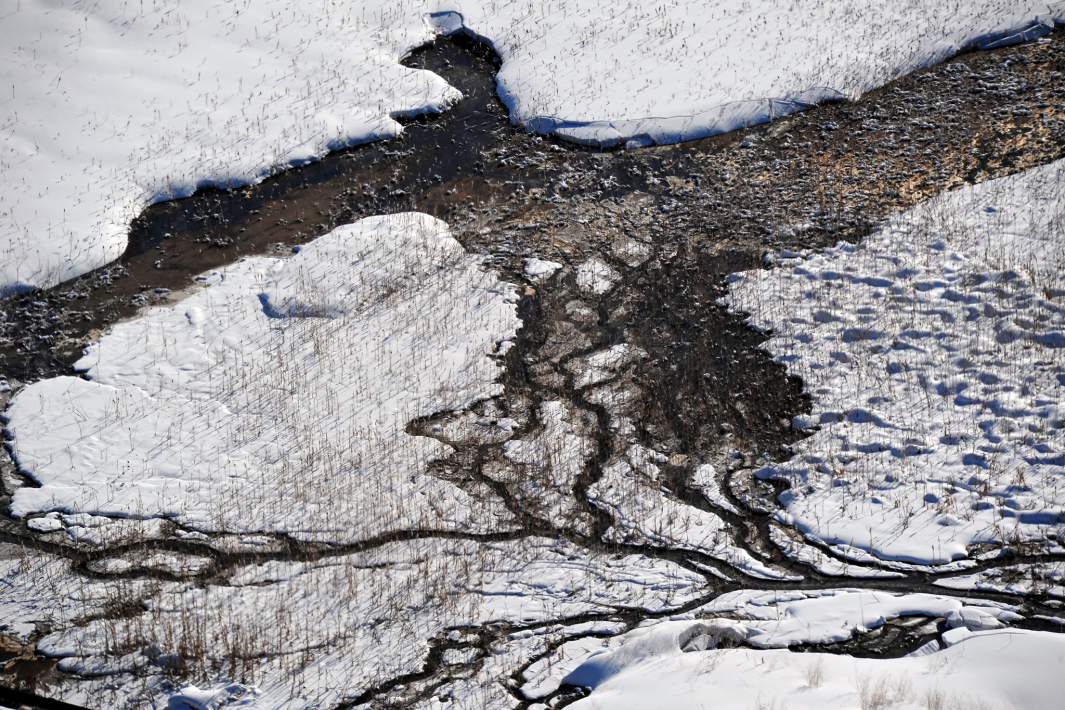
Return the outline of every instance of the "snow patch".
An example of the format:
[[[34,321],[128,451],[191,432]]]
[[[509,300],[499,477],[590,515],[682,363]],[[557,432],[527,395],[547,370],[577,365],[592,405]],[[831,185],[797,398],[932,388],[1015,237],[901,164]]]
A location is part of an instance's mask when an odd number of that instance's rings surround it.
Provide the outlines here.
[[[18,517],[54,509],[113,516],[170,517],[198,529],[235,532],[283,532],[346,541],[391,530],[437,528],[492,529],[507,516],[500,502],[474,501],[464,489],[430,475],[427,465],[452,449],[435,439],[407,435],[408,421],[440,411],[458,410],[499,393],[500,362],[492,356],[519,328],[514,290],[462,249],[439,220],[412,213],[367,219],[333,231],[289,258],[251,258],[206,276],[207,285],[179,302],[153,309],[113,327],[76,363],[91,379],[60,377],[29,385],[14,398],[7,413],[14,452],[21,465],[42,487],[17,490],[10,508]]]
[[[595,295],[602,295],[611,289],[620,276],[614,269],[598,257],[594,257],[578,266],[576,273],[577,284],[582,290]]]
[[[792,459],[760,468],[758,476],[788,481],[780,521],[839,548],[864,550],[882,559],[938,566],[967,556],[972,545],[1030,542],[1048,546],[1065,518],[1065,413],[1062,372],[1065,367],[1065,286],[1060,278],[1065,266],[1065,160],[1026,172],[945,194],[900,215],[859,245],[843,244],[824,252],[781,259],[779,267],[735,275],[725,302],[772,336],[764,346],[803,380],[814,401],[809,423],[820,426],[810,437],[794,444]]]
[[[524,271],[527,278],[532,282],[537,283],[548,280],[556,272],[562,268],[562,264],[552,261],[542,259],[535,257],[531,257],[524,260]]]

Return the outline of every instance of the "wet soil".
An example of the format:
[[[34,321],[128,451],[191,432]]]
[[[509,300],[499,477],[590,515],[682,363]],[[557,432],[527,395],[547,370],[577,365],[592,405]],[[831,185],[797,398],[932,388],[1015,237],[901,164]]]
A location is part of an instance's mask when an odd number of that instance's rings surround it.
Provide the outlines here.
[[[509,124],[492,81],[499,62],[492,52],[467,36],[439,40],[407,57],[408,66],[433,70],[467,97],[447,113],[407,121],[402,138],[346,150],[238,191],[205,190],[190,198],[151,207],[132,225],[129,249],[117,263],[55,288],[17,296],[0,304],[0,374],[14,385],[69,372],[82,349],[100,329],[193,285],[195,274],[250,254],[281,252],[362,216],[418,209],[445,219],[463,245],[527,288],[519,306],[524,326],[507,359],[505,394],[490,406],[525,422],[521,434],[536,431],[538,405],[560,399],[575,411],[596,452],[572,487],[569,516],[552,519],[524,489],[492,473],[503,458],[500,444],[451,442],[457,453],[439,466],[442,477],[486,485],[508,505],[521,527],[484,540],[540,535],[563,537],[598,554],[640,553],[664,558],[707,576],[707,595],[691,608],[733,588],[812,589],[841,586],[950,594],[932,584],[939,575],[931,570],[896,579],[862,580],[824,575],[788,558],[769,541],[768,527],[775,491],[723,492],[744,515],[724,510],[688,486],[694,464],[712,458],[728,482],[733,472],[764,457],[780,458],[802,434],[790,427],[791,418],[810,407],[801,384],[758,347],[765,339],[718,305],[729,272],[761,267],[768,249],[814,247],[862,237],[888,216],[950,187],[1004,175],[1065,156],[1065,32],[1036,44],[968,55],[901,79],[852,103],[827,105],[756,128],[686,144],[629,151],[594,151],[531,135]],[[677,498],[723,517],[740,547],[803,581],[770,581],[752,577],[707,554],[607,538],[613,519],[587,496],[605,466],[636,443],[670,454],[669,488]],[[440,532],[410,530],[408,535],[340,547],[278,540],[275,549],[253,554],[220,552],[210,541],[148,540],[137,547],[201,555],[210,559],[198,583],[222,581],[235,566],[265,559],[317,560]],[[354,701],[397,706],[442,687],[451,672],[442,662],[446,650],[475,647],[480,654],[463,672],[480,662],[492,641],[525,627],[473,628],[477,641],[436,640],[421,672],[383,682]],[[639,347],[647,356],[603,386],[631,393],[623,405],[607,406],[589,389],[577,387],[567,365],[594,351],[623,341]],[[90,563],[125,549],[88,550],[35,534],[9,519],[0,526],[0,540],[71,558],[80,574],[94,576]],[[866,655],[898,655],[931,638],[927,628],[900,624],[829,650]],[[620,275],[603,295],[580,288],[572,269],[595,256]],[[567,267],[545,284],[529,283],[521,261],[530,255],[556,260]],[[1019,552],[983,562],[976,569],[1058,558]],[[1062,613],[1045,598],[1023,599],[1028,613],[1054,616]],[[601,617],[635,624],[648,615],[635,610]],[[550,700],[562,707],[581,694],[568,688]],[[162,572],[135,568],[121,575],[167,578]],[[430,435],[431,419],[411,424],[411,432]],[[1008,595],[985,592],[965,595],[1018,602]],[[729,575],[726,583],[706,570]]]

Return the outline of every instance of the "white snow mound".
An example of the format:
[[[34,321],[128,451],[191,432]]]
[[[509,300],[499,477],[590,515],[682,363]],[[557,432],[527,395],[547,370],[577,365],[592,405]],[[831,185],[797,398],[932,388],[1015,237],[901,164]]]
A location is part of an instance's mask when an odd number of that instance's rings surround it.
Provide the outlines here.
[[[1037,631],[1005,630],[957,633],[946,649],[895,659],[871,659],[820,653],[794,653],[786,650],[714,649],[704,651],[681,642],[701,634],[704,623],[672,622],[629,633],[619,647],[593,656],[571,673],[566,682],[593,688],[590,695],[571,706],[580,710],[666,707],[677,710],[711,707],[722,710],[748,710],[752,708],[788,708],[794,710],[850,710],[854,708],[1007,708],[1019,710],[1060,706],[1060,663],[1065,654],[1065,636]]]

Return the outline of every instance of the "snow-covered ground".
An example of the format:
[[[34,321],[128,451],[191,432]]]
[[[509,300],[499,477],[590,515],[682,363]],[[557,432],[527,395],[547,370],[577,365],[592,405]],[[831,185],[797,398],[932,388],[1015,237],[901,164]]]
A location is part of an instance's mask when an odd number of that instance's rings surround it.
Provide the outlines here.
[[[224,702],[233,707],[329,706],[424,667],[431,647],[448,638],[438,689],[424,696],[424,707],[508,708],[518,690],[543,699],[565,682],[593,689],[576,707],[737,707],[1047,708],[1065,650],[1060,636],[1010,629],[1022,608],[956,595],[1000,590],[1061,595],[1061,564],[967,572],[973,560],[958,560],[938,582],[944,594],[899,594],[855,589],[778,589],[800,581],[740,547],[722,516],[735,510],[712,466],[684,458],[707,505],[682,500],[665,484],[672,455],[631,444],[614,449],[588,493],[591,504],[615,519],[604,540],[643,545],[642,554],[614,555],[563,540],[423,537],[305,561],[238,562],[204,585],[197,578],[214,557],[126,550],[92,561],[90,571],[107,576],[148,569],[189,581],[83,581],[66,562],[31,553],[0,562],[0,631],[21,639],[48,625],[36,648],[80,679],[63,685],[64,698],[134,703]],[[288,257],[257,257],[208,275],[181,300],[112,327],[81,361],[93,379],[57,378],[25,387],[8,411],[16,456],[45,486],[17,490],[13,504],[39,534],[99,544],[123,533],[163,536],[160,520],[111,522],[97,513],[170,516],[189,527],[249,533],[209,539],[215,549],[277,549],[266,530],[324,542],[353,541],[401,527],[489,533],[515,526],[492,491],[460,487],[426,463],[466,437],[499,446],[500,459],[484,470],[532,514],[571,530],[588,530],[587,510],[572,494],[597,449],[588,412],[564,395],[504,411],[502,402],[425,421],[434,438],[407,434],[409,421],[496,395],[501,353],[518,327],[513,291],[426,215],[366,219],[321,238]],[[935,473],[977,464],[961,457],[995,444],[1018,462],[1009,473],[1039,471],[1028,493],[1053,502],[1061,472],[1060,362],[1063,162],[943,196],[900,216],[859,246],[844,245],[817,255],[782,257],[777,269],[739,276],[730,298],[778,330],[768,347],[802,372],[822,429],[798,445],[797,459],[758,472],[767,477],[809,466],[771,535],[784,551],[829,573],[886,582],[931,560],[834,534],[804,526],[795,501],[833,495],[849,506],[828,523],[854,528],[874,497],[921,495],[947,487]],[[624,377],[648,356],[632,343],[575,347],[559,366],[585,401],[602,403],[614,434],[632,431]],[[786,650],[797,645],[841,642],[897,623],[942,638],[908,659],[876,660]],[[1007,543],[1058,532],[1055,523],[1011,517],[1022,491],[981,466],[987,491],[954,490],[954,507],[1004,501],[996,521],[1017,521]],[[717,595],[697,567],[654,557],[664,549],[695,551],[779,588]],[[870,517],[875,525],[899,525],[905,545],[975,523],[957,513],[958,524],[921,527],[920,517]],[[841,448],[876,432],[931,439],[929,452],[889,447]],[[886,456],[883,469],[914,476],[866,493],[863,463]],[[809,536],[828,540],[853,567],[792,536],[791,523]],[[810,457],[821,446],[839,470],[826,480]],[[973,384],[939,392],[947,368]],[[648,619],[627,635],[620,614]],[[516,626],[487,639],[493,620]],[[137,610],[119,619],[102,612],[111,607]],[[206,535],[178,530],[180,538],[206,542]],[[86,387],[89,397],[65,398],[73,387]]]
[[[861,710],[946,710],[1053,708],[1060,706],[1060,671],[1065,652],[1065,637],[1059,634],[1014,630],[970,631],[962,625],[944,634],[948,646],[897,659],[868,659],[820,653],[794,653],[787,650],[713,649],[717,638],[746,630],[743,623],[732,625],[672,622],[632,632],[613,648],[591,657],[569,675],[569,682],[594,688],[590,696],[570,706],[581,710],[662,707],[682,710],[711,707],[727,710],[773,709]],[[699,642],[712,645],[705,651]]]
[[[728,525],[714,513],[686,504],[667,492],[659,466],[666,462],[666,456],[634,444],[625,454],[605,466],[601,477],[589,490],[589,498],[593,504],[609,513],[615,522],[605,535],[608,540],[670,548],[695,550],[720,560],[756,578],[779,579],[789,576],[755,558],[735,543]]]
[[[829,708],[912,708],[1041,707],[1054,683],[1054,671],[1065,645],[1061,636],[1004,629],[1004,625],[1018,617],[1008,606],[991,602],[966,602],[931,594],[895,594],[843,589],[819,591],[741,591],[725,594],[695,610],[648,622],[629,632],[606,639],[587,637],[562,644],[545,668],[537,668],[536,687],[554,688],[563,683],[593,689],[590,697],[574,705],[581,708],[700,707],[744,708],[824,707]],[[802,645],[839,643],[860,635],[875,634],[887,623],[909,627],[918,635],[945,628],[940,640],[931,640],[907,658],[894,660],[855,659],[849,656],[779,650]],[[1018,656],[998,672],[985,676],[997,653],[1013,653]],[[985,701],[990,705],[966,705],[962,702]],[[1025,672],[1014,678],[1010,674],[1023,666]],[[942,704],[926,703],[941,696]]]
[[[973,574],[955,576],[937,580],[937,586],[959,590],[976,590],[1002,592],[1013,594],[1032,594],[1065,599],[1065,561],[1053,561],[1044,563],[1033,563],[998,567]]]
[[[948,628],[964,627],[974,630],[997,629],[1020,618],[1011,606],[995,602],[966,601],[932,594],[899,594],[853,589],[828,589],[824,590],[770,591],[744,590],[723,594],[707,604],[683,616],[685,620],[731,619],[739,623],[731,623],[733,641],[742,640],[757,648],[781,648],[805,644],[830,644],[844,642],[857,635],[876,631],[887,623],[909,620],[942,620]]]
[[[17,489],[11,511],[46,541],[69,537],[86,549],[147,537],[186,540],[190,553],[123,547],[83,561],[93,580],[60,558],[0,545],[0,632],[57,659],[71,701],[250,706],[331,706],[424,666],[430,646],[447,638],[441,689],[424,694],[425,707],[501,707],[514,703],[516,682],[543,698],[565,681],[594,689],[577,707],[991,707],[1053,707],[1065,645],[1062,637],[1002,628],[1019,618],[1009,605],[946,596],[969,590],[1063,594],[1061,563],[972,572],[973,544],[1060,546],[1065,490],[1065,287],[1065,162],[935,199],[898,218],[861,244],[805,256],[781,255],[777,269],[737,276],[728,303],[775,333],[767,347],[805,380],[815,413],[795,424],[820,427],[788,461],[757,472],[792,483],[770,535],[786,553],[833,575],[855,575],[886,583],[919,565],[940,564],[943,596],[850,590],[742,591],[715,597],[698,564],[729,567],[777,586],[801,582],[739,545],[723,516],[737,512],[711,465],[698,465],[693,488],[708,498],[697,506],[666,485],[673,456],[634,444],[613,447],[585,501],[573,495],[600,449],[588,402],[605,408],[612,437],[635,431],[624,372],[639,367],[647,353],[626,342],[577,352],[559,367],[580,397],[564,392],[500,412],[502,358],[519,326],[514,291],[425,214],[372,218],[336,230],[286,257],[254,257],[205,275],[186,295],[109,328],[78,363],[87,376],[49,379],[19,390],[5,414],[12,453],[40,486]],[[394,1],[73,3],[23,0],[0,11],[0,167],[7,189],[0,196],[0,292],[70,278],[120,254],[130,220],[146,205],[208,184],[239,185],[346,144],[397,134],[396,115],[445,109],[458,95],[437,77],[398,66],[403,53],[439,33],[466,27],[491,41],[504,60],[498,87],[515,120],[533,129],[592,143],[676,141],[765,120],[823,99],[854,95],[970,45],[1031,38],[1065,16],[1062,2],[770,2]],[[791,652],[784,647],[839,642],[900,620],[951,629],[914,657],[886,661]],[[559,269],[590,297],[608,293],[623,276],[594,256],[574,268],[536,258],[525,261],[528,280],[549,287]],[[431,466],[462,439],[499,446],[500,456],[471,481]],[[559,539],[507,537],[518,524],[489,483],[502,487],[528,514],[561,527]],[[592,530],[595,509],[613,517],[605,542],[641,545],[643,554],[619,554],[574,543]],[[300,561],[218,562],[231,552],[281,552],[305,540]],[[675,615],[608,641],[635,617]],[[662,551],[697,553],[684,566]],[[427,436],[412,435],[412,423],[428,417]],[[754,648],[714,649],[724,639]],[[364,542],[358,553],[328,544]],[[497,620],[517,627],[493,637]],[[400,529],[415,539],[385,541]]]
[[[674,564],[637,555],[588,557],[571,544],[532,537],[522,541],[490,544],[432,539],[388,544],[366,552],[311,563],[277,562],[239,567],[221,585],[166,585],[143,604],[143,612],[119,619],[99,618],[49,634],[38,643],[39,651],[58,660],[61,669],[88,675],[109,674],[108,683],[130,707],[145,707],[146,691],[160,694],[163,708],[177,689],[163,683],[176,667],[184,666],[185,682],[215,691],[230,685],[223,697],[242,695],[256,707],[331,707],[398,675],[421,669],[431,640],[453,628],[451,636],[462,638],[461,627],[494,621],[530,625],[554,622],[557,629],[582,613],[611,613],[617,607],[669,611],[702,593],[703,578]],[[30,559],[19,574],[12,574],[0,563],[0,609],[27,622],[64,622],[63,611],[16,601],[32,597],[40,580],[51,579],[64,564]],[[456,707],[505,707],[507,674],[527,656],[497,657],[515,666],[492,666],[493,673],[466,688],[469,697]],[[111,581],[109,603],[138,601],[144,585],[118,587]],[[84,616],[96,610],[93,602],[105,585],[83,582]],[[70,688],[66,698],[92,705],[108,704],[109,694],[89,701],[77,695],[94,687],[84,683]],[[235,674],[254,679],[254,689],[231,686]],[[58,591],[65,593],[69,578],[60,576]],[[493,645],[489,663],[504,650]],[[498,701],[481,703],[486,696]]]
[[[131,580],[118,584],[113,580],[95,580],[72,573],[68,560],[27,549],[5,546],[0,549],[0,633],[20,641],[28,639],[38,627],[63,628],[75,620],[101,613],[122,593],[132,598],[151,593],[160,589],[175,589],[177,585],[160,584],[153,580]]]
[[[666,3],[547,0],[501,3],[494,0],[385,0],[220,2],[216,0],[107,0],[58,4],[44,0],[19,0],[0,8],[0,167],[5,187],[0,197],[0,293],[66,280],[117,258],[125,248],[129,222],[148,204],[187,194],[204,185],[241,185],[341,146],[397,134],[401,126],[391,117],[445,109],[459,94],[436,76],[399,66],[401,56],[438,33],[464,25],[491,41],[504,60],[498,87],[515,120],[535,130],[593,143],[676,141],[763,121],[820,100],[855,95],[973,44],[1015,41],[1036,36],[1065,17],[1063,2],[981,0],[959,4],[926,0],[775,3],[771,0],[675,1]]]
[[[948,193],[901,214],[858,245],[844,244],[817,253],[773,255],[772,268],[734,275],[725,302],[771,334],[764,347],[802,379],[814,410],[794,423],[812,430],[789,459],[754,472],[790,483],[769,536],[788,555],[828,573],[888,580],[928,565],[956,573],[935,583],[945,590],[1062,596],[1060,561],[965,571],[1004,545],[1060,553],[1065,506],[1065,280],[1065,160],[1016,175]],[[1022,609],[998,602],[923,594],[824,589],[731,592],[666,621],[656,620],[610,640],[584,636],[560,645],[551,658],[558,663],[530,682],[538,689],[566,683],[592,689],[575,708],[877,708],[936,709],[1057,707],[1065,636],[1008,628]],[[608,536],[720,554],[717,516],[673,501],[655,481],[666,457],[634,448],[608,466],[589,493],[616,521]],[[785,650],[798,645],[841,643],[879,630],[889,623],[938,637],[904,659],[873,659]],[[756,575],[740,558],[729,563]]]
[[[490,40],[504,60],[498,87],[515,120],[540,132],[553,132],[579,142],[598,144],[677,142],[763,122],[826,100],[852,98],[915,69],[942,60],[969,46],[988,46],[1037,37],[1065,19],[1065,3],[987,0],[953,3],[919,0],[891,2],[804,0],[786,4],[771,0],[671,0],[667,2],[551,0],[499,3],[492,0],[454,0],[460,15],[437,20],[441,23],[463,21],[468,28]]]
[[[250,183],[275,169],[354,142],[396,135],[400,127],[389,114],[443,109],[459,95],[437,76],[404,68],[397,61],[409,48],[430,40],[433,32],[411,8],[389,2],[220,2],[216,0],[70,3],[25,0],[0,9],[0,82],[5,87],[0,105],[0,166],[5,188],[0,198],[0,291],[19,286],[46,285],[72,277],[118,257],[124,251],[130,221],[149,203],[189,194],[201,185],[233,185]]]
[[[11,510],[17,516],[53,510],[137,517],[163,516],[204,531],[281,532],[333,542],[364,538],[399,529],[497,530],[509,517],[497,498],[472,499],[468,491],[427,473],[428,464],[452,450],[437,439],[406,434],[409,421],[441,411],[458,410],[501,392],[499,358],[519,326],[513,286],[501,282],[453,239],[442,222],[419,213],[365,219],[315,240],[288,258],[254,257],[206,275],[187,297],[116,325],[91,346],[77,366],[90,378],[60,377],[28,385],[13,400],[6,414],[16,460],[41,486],[18,489]]]
[[[737,275],[726,301],[731,307],[750,314],[751,324],[773,332],[765,347],[800,377],[813,399],[813,413],[795,424],[814,428],[813,435],[795,445],[792,459],[763,467],[757,475],[789,481],[780,520],[823,542],[870,552],[883,559],[936,565],[967,556],[979,544],[1006,545],[1029,542],[1056,548],[1065,518],[1065,260],[1065,160],[1026,172],[942,195],[904,213],[858,245],[842,244],[819,254],[783,256],[776,268]]]

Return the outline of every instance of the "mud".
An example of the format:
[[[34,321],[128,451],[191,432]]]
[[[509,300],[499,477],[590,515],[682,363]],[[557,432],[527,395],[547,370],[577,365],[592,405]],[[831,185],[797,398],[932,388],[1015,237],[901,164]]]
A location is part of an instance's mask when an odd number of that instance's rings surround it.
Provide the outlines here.
[[[727,273],[761,266],[767,249],[812,247],[861,238],[888,216],[951,187],[1011,173],[1065,156],[1065,33],[1038,44],[967,55],[899,80],[852,103],[822,106],[759,128],[675,146],[626,151],[594,151],[527,134],[510,123],[494,92],[495,55],[468,37],[441,39],[406,58],[407,65],[432,70],[463,91],[466,98],[446,114],[407,121],[403,138],[346,150],[238,191],[211,190],[148,209],[132,226],[129,249],[118,262],[67,284],[4,301],[0,310],[0,374],[14,385],[69,372],[82,349],[100,329],[194,285],[193,275],[249,254],[281,252],[361,216],[417,209],[445,219],[466,249],[488,255],[494,266],[527,287],[519,308],[524,326],[506,360],[505,394],[489,406],[524,423],[516,437],[536,433],[539,404],[565,401],[595,451],[570,491],[566,517],[550,517],[528,492],[498,471],[508,465],[498,443],[448,440],[457,452],[437,467],[439,475],[488,487],[513,512],[520,528],[482,538],[496,540],[542,535],[563,537],[597,554],[639,553],[668,559],[706,576],[708,593],[691,608],[731,589],[816,589],[841,586],[952,594],[932,584],[941,574],[929,570],[890,580],[826,576],[786,557],[768,538],[769,515],[778,490],[755,490],[732,474],[761,459],[782,457],[801,434],[790,427],[791,418],[810,407],[801,384],[758,347],[765,339],[718,305]],[[635,443],[669,454],[667,487],[680,501],[709,510],[726,521],[738,546],[784,572],[802,574],[802,581],[762,580],[702,552],[608,539],[614,520],[587,494],[607,465]],[[473,672],[493,641],[524,627],[466,628],[473,640],[434,639],[423,671],[383,682],[350,702],[398,707],[441,690],[451,675]],[[315,560],[352,553],[399,539],[450,536],[434,531],[411,531],[350,546],[311,545],[281,538],[271,550],[255,553],[221,551],[216,541],[142,540],[129,546],[199,555],[211,560],[196,583],[221,583],[235,566],[268,559]],[[0,520],[0,540],[67,557],[85,576],[101,576],[90,564],[128,548],[86,549],[32,533],[17,521]],[[895,624],[827,650],[861,655],[898,656],[936,636],[924,625]],[[625,341],[647,356],[596,387],[578,388],[570,365],[591,352]],[[709,461],[722,473],[721,489],[741,515],[715,505],[689,486],[693,468]],[[600,295],[580,289],[573,270],[591,256],[602,259],[620,278]],[[1061,610],[1045,597],[966,592],[964,596],[1019,603],[1028,615],[1061,616]],[[530,255],[553,259],[567,267],[542,285],[525,282],[521,261]],[[1053,555],[1008,552],[968,570],[1059,559]],[[445,650],[476,649],[474,660],[457,669],[444,663]],[[0,678],[26,686],[57,674],[43,666],[32,678],[5,671]],[[579,689],[560,689],[548,703],[559,708],[581,696]],[[602,617],[635,625],[650,615],[633,610]],[[161,571],[136,568],[115,576],[174,579]],[[626,393],[623,403],[605,404],[597,389]],[[409,431],[430,436],[434,418],[412,423]],[[9,485],[33,485],[9,474]],[[530,704],[515,687],[515,702]]]

